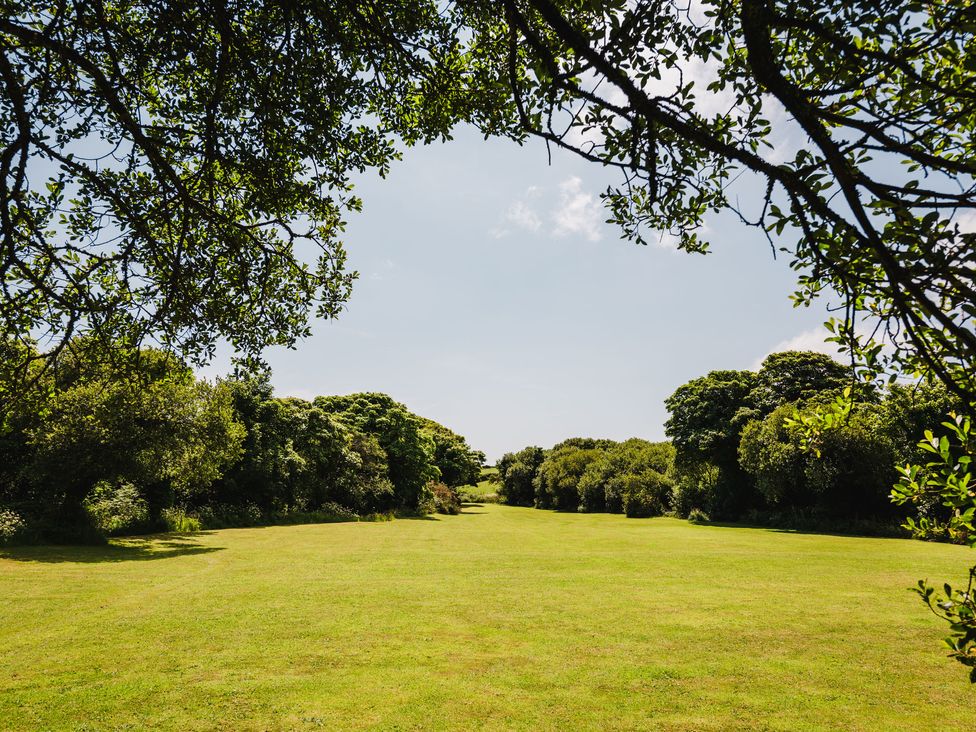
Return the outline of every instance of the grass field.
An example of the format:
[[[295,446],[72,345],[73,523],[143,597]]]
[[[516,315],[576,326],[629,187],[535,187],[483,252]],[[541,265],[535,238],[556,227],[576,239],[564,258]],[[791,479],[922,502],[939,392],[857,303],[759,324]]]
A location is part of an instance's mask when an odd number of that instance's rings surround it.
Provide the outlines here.
[[[497,493],[500,484],[491,481],[490,476],[498,475],[498,469],[493,466],[488,468],[483,468],[481,474],[481,479],[475,486],[465,486],[463,490],[467,493],[473,496],[483,496]]]
[[[243,529],[121,542],[106,548],[28,548],[0,551],[0,728],[7,730],[261,730],[356,729],[973,730],[976,691],[937,646],[943,629],[905,589],[921,576],[958,579],[976,556],[970,549],[900,540],[852,538],[694,525],[673,519],[628,520],[618,516],[563,514],[485,504],[441,519]]]

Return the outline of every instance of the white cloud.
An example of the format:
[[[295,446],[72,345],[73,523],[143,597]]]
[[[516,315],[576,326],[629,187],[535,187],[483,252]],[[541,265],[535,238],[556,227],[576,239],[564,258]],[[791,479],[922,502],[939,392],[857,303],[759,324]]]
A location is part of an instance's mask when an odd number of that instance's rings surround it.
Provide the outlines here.
[[[976,233],[976,211],[971,210],[965,210],[955,216],[954,221],[959,227],[961,233],[967,234]]]
[[[537,213],[524,200],[514,202],[506,214],[506,220],[520,228],[535,232],[541,228],[542,222]],[[531,193],[533,189],[530,187],[529,192]]]
[[[503,216],[503,223],[491,229],[488,233],[495,239],[501,239],[512,233],[508,225],[512,225],[516,228],[533,232],[538,232],[542,225],[542,219],[529,202],[539,197],[542,189],[534,185],[527,188],[522,198],[513,202]]]
[[[598,199],[592,194],[583,191],[581,178],[574,176],[559,184],[559,204],[552,214],[554,225],[553,234],[556,236],[581,235],[591,241],[598,241],[601,237],[601,226],[603,218],[602,207]]]
[[[830,334],[822,327],[817,327],[812,329],[802,332],[791,338],[780,342],[772,347],[752,364],[751,370],[758,370],[765,358],[774,353],[786,351],[811,351],[826,354],[836,358],[840,357],[841,353],[836,343],[828,343],[824,341]]]

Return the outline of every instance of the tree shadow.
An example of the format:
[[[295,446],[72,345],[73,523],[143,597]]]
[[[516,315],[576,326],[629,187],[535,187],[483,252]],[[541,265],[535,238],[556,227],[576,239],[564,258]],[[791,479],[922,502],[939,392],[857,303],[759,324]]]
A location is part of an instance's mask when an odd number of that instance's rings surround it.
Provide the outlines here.
[[[113,540],[110,544],[98,546],[55,546],[49,545],[10,547],[0,549],[0,559],[5,559],[23,562],[46,563],[104,563],[157,560],[222,551],[225,547],[213,547],[200,545],[191,535],[158,535],[150,537],[128,537]],[[198,532],[196,536],[211,532]]]
[[[912,540],[911,535],[894,528],[889,529],[884,527],[872,528],[856,527],[849,530],[827,527],[820,528],[812,527],[801,527],[773,526],[748,522],[741,523],[725,521],[697,521],[690,525],[715,527],[720,528],[751,529],[784,534],[829,536],[845,538],[860,538],[883,539]]]

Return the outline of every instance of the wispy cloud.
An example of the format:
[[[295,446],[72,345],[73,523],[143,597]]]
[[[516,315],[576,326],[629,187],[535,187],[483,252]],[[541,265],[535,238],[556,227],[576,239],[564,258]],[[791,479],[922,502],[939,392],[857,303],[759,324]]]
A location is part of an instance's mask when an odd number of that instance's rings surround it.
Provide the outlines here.
[[[510,235],[512,227],[532,232],[538,232],[542,225],[542,220],[531,202],[538,198],[541,192],[540,188],[536,186],[529,186],[522,197],[511,204],[503,216],[503,223],[489,231],[493,238],[500,239]]]
[[[596,241],[601,238],[602,208],[598,199],[592,194],[584,191],[581,178],[573,176],[559,184],[559,201],[551,216],[554,225],[553,234],[557,236],[580,235],[591,241]]]
[[[542,223],[541,219],[534,209],[524,201],[516,201],[509,209],[506,215],[506,220],[510,222],[517,227],[531,231],[538,231],[541,227]]]

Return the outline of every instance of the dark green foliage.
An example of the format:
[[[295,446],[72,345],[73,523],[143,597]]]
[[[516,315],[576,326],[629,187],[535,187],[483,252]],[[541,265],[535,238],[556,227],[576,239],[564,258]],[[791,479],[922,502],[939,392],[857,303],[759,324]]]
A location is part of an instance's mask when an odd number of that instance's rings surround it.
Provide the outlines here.
[[[526,506],[534,506],[535,492],[534,481],[545,456],[545,451],[539,447],[530,446],[516,453],[507,453],[497,463],[499,482],[498,493],[501,501],[509,505]]]
[[[757,374],[747,371],[713,371],[706,376],[695,379],[678,388],[665,402],[670,415],[664,430],[675,446],[677,463],[710,462],[722,468],[737,461],[738,438],[745,421],[740,411],[751,406],[750,397],[757,384]]]
[[[421,419],[423,433],[433,442],[434,449],[432,459],[440,474],[440,480],[448,486],[455,488],[466,485],[475,485],[480,480],[482,466],[484,462],[484,453],[472,450],[467,444],[465,438],[430,419]]]
[[[676,475],[682,496],[675,504],[682,516],[696,506],[717,520],[731,520],[765,507],[764,498],[755,485],[754,474],[744,470],[739,458],[741,436],[746,425],[798,399],[821,400],[835,396],[850,381],[850,371],[826,355],[813,352],[790,351],[769,355],[757,373],[741,371],[716,371],[685,384],[665,401],[671,415],[666,425],[666,432],[676,447]],[[705,466],[714,467],[714,472],[706,471]]]
[[[253,505],[265,516],[292,511],[315,511],[328,502],[341,504],[357,512],[387,510],[392,507],[392,488],[388,479],[385,454],[373,437],[348,429],[340,420],[307,401],[293,398],[279,399],[269,397],[257,382],[245,380],[234,384],[247,431],[245,447],[241,460],[229,470],[223,480],[214,483],[205,503],[246,506]]]
[[[385,516],[395,509],[414,513],[435,508],[435,498],[426,483],[441,473],[434,460],[435,444],[441,445],[442,466],[460,480],[469,477],[482,461],[482,454],[468,448],[463,438],[437,424],[416,416],[385,395],[357,395],[312,401],[273,397],[267,375],[240,375],[215,385],[196,379],[189,368],[173,356],[146,348],[133,354],[98,353],[89,339],[59,358],[57,368],[38,371],[34,390],[7,408],[0,432],[0,447],[6,448],[0,466],[0,541],[27,540],[67,542],[102,541],[105,536],[166,529],[213,528]]]
[[[810,509],[817,515],[829,518],[863,518],[892,519],[897,515],[887,497],[896,475],[894,468],[894,445],[882,429],[877,408],[865,404],[853,412],[845,423],[827,432],[819,447],[820,457],[803,448],[801,433],[788,423],[796,408],[785,404],[761,421],[751,423],[744,431],[740,448],[740,457],[743,468],[752,475],[770,510],[774,512]]]
[[[438,471],[433,462],[434,440],[422,430],[422,419],[411,413],[401,404],[384,394],[364,393],[345,396],[317,397],[313,404],[327,414],[335,415],[343,424],[374,437],[386,454],[390,480],[393,484],[396,507],[408,511],[416,510],[430,498],[428,483],[438,478]]]
[[[626,513],[632,516],[651,516],[660,515],[670,509],[674,487],[669,476],[673,466],[674,450],[669,442],[652,443],[635,437],[620,443],[604,439],[570,438],[547,450],[536,447],[528,447],[517,453],[507,453],[498,463],[500,482],[499,493],[503,501],[510,504],[565,511]]]
[[[580,502],[579,482],[589,466],[603,456],[606,448],[614,443],[607,440],[594,440],[583,438],[572,438],[556,445],[546,453],[533,481],[536,507],[564,511],[577,511]]]
[[[62,357],[58,369],[43,372],[28,401],[35,410],[25,415],[20,402],[8,418],[5,442],[15,444],[14,459],[4,467],[0,500],[22,512],[36,538],[63,541],[90,539],[100,533],[150,527],[159,523],[161,510],[177,501],[188,501],[205,489],[240,452],[242,428],[235,419],[229,393],[225,385],[197,381],[186,365],[161,352],[145,348],[137,354],[138,371],[132,372],[131,362],[118,371],[108,359],[92,359],[84,341]],[[133,521],[131,512],[121,506],[125,503],[145,505],[146,515]],[[101,494],[86,502],[97,485],[104,482]],[[124,485],[125,498],[111,493]],[[118,504],[118,516],[112,519],[113,503]]]
[[[950,412],[964,413],[964,404],[942,384],[922,383],[914,385],[893,384],[889,387],[881,406],[880,418],[884,432],[891,438],[896,448],[896,460],[898,464],[927,462],[929,455],[917,445],[924,437],[926,429],[937,435],[948,434],[948,430],[941,424]]]
[[[628,517],[641,518],[662,515],[669,507],[674,486],[670,478],[654,470],[646,470],[637,474],[633,473],[623,476],[620,480],[623,510]]]
[[[850,367],[846,367],[827,355],[808,351],[788,351],[771,354],[765,359],[756,375],[756,382],[748,401],[750,407],[755,409],[762,415],[766,415],[781,405],[827,395],[836,395],[852,383],[852,373]]]
[[[585,512],[602,512],[620,513],[625,511],[624,499],[629,490],[628,485],[639,483],[644,476],[659,476],[670,472],[673,466],[674,447],[668,442],[654,443],[635,438],[610,446],[600,458],[587,467],[578,484],[579,498],[579,510]],[[661,501],[660,514],[670,506],[670,494]]]

